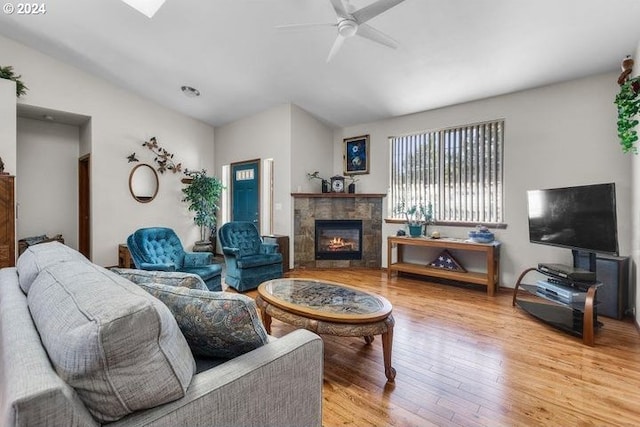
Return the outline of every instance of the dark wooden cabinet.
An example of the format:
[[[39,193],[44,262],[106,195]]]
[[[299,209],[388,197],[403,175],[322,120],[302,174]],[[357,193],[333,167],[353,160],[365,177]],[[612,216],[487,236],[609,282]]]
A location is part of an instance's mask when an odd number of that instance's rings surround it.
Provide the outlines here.
[[[283,260],[283,272],[287,272],[290,271],[289,254],[289,236],[281,235],[267,235],[262,237],[265,243],[277,243],[279,247],[278,251],[282,254]]]
[[[118,251],[118,268],[136,268],[131,258],[130,252],[126,244],[119,244]]]
[[[14,176],[6,175],[0,175],[0,267],[10,267],[15,266],[15,211],[14,188]]]

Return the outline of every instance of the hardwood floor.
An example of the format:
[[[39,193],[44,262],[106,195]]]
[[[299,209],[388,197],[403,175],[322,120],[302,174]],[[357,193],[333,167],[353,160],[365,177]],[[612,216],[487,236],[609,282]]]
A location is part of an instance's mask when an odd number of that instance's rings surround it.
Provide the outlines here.
[[[380,336],[369,346],[363,339],[323,336],[325,351],[323,427],[352,425],[357,426],[501,426],[638,425],[640,421],[640,336],[633,323],[600,317],[605,326],[596,333],[595,347],[583,346],[581,339],[565,334],[538,321],[511,304],[512,290],[502,288],[495,297],[487,297],[484,287],[458,287],[404,277],[387,280],[384,270],[292,270],[286,277],[307,277],[336,281],[382,295],[394,305],[393,365],[397,371],[395,383],[387,383],[384,373]],[[283,336],[293,328],[275,319],[272,325],[272,335]]]

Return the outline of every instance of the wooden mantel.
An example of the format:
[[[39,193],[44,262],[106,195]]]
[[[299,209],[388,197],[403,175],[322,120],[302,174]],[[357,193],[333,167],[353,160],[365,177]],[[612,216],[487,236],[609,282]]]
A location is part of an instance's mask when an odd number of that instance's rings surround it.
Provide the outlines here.
[[[382,198],[387,195],[384,193],[337,193],[332,192],[328,193],[291,193],[291,196],[295,198]]]

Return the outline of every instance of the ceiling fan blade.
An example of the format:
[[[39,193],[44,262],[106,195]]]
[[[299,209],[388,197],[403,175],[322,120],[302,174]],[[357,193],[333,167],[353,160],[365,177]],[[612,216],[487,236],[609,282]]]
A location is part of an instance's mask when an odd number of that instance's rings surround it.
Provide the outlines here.
[[[361,24],[358,28],[357,35],[368,39],[394,49],[398,48],[398,43],[393,39],[389,36],[383,33],[367,24]]]
[[[349,16],[349,15],[346,9],[342,0],[330,0],[337,16],[341,18],[345,18]]]
[[[343,44],[345,39],[342,35],[338,35],[332,47],[327,59],[327,62],[330,62],[331,60],[336,54],[340,49]]]
[[[352,13],[352,15],[356,20],[360,24],[364,23],[380,14],[404,1],[405,0],[378,0],[378,1],[362,8]]]
[[[335,23],[304,23],[302,24],[286,24],[275,26],[276,29],[283,30],[293,30],[309,28],[320,27],[335,27],[338,25]]]

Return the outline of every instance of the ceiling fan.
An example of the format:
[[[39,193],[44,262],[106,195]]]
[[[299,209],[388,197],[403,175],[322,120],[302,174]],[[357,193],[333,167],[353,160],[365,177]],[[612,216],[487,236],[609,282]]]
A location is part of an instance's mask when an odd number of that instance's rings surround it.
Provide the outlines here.
[[[293,24],[276,26],[279,29],[294,29],[307,27],[324,26],[328,26],[337,27],[338,35],[328,55],[327,63],[334,57],[341,47],[346,39],[356,35],[394,49],[398,46],[397,42],[387,35],[367,24],[368,21],[400,3],[405,0],[379,0],[369,5],[356,10],[347,1],[345,5],[342,0],[330,0],[336,14],[337,23]]]

